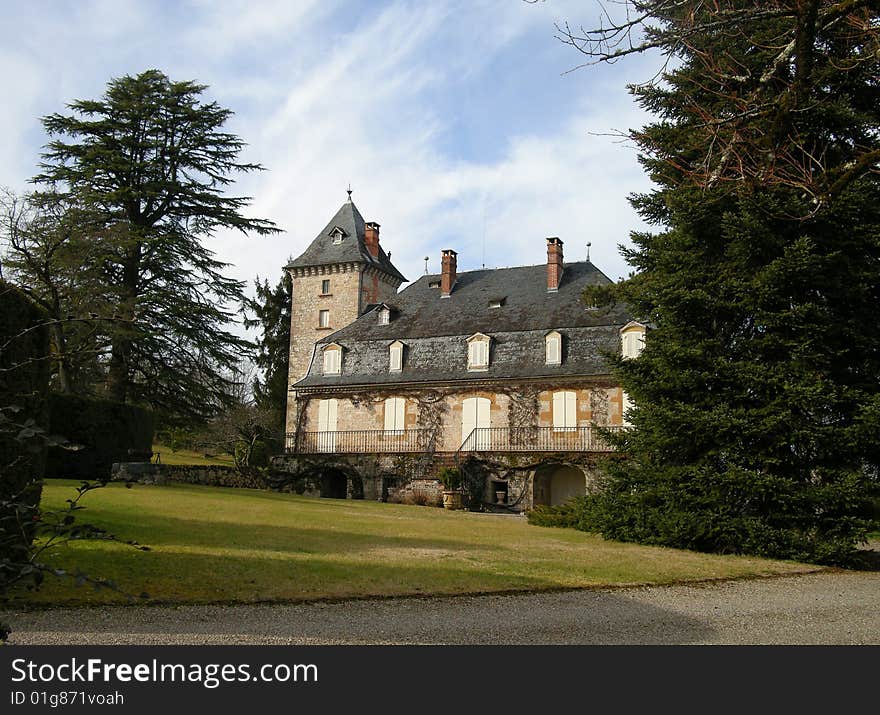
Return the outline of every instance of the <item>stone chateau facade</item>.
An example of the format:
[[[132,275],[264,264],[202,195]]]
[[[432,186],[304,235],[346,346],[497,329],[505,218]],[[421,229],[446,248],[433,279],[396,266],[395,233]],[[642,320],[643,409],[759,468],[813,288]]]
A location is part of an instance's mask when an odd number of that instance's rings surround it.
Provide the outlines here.
[[[566,263],[560,238],[546,238],[547,262],[540,265],[458,272],[456,250],[443,250],[440,274],[423,276],[399,292],[406,280],[379,242],[379,223],[365,222],[350,197],[302,254],[285,267],[293,281],[286,453],[275,465],[290,474],[293,489],[318,496],[437,503],[441,489],[436,475],[442,467],[459,466],[466,475],[471,499],[485,508],[524,511],[538,504],[557,504],[590,488],[597,460],[609,457],[610,449],[596,428],[624,428],[627,397],[609,374],[606,362],[610,351],[636,356],[644,342],[645,326],[632,320],[621,307],[601,311],[589,308],[580,297],[586,285],[610,283],[609,279],[589,261]]]

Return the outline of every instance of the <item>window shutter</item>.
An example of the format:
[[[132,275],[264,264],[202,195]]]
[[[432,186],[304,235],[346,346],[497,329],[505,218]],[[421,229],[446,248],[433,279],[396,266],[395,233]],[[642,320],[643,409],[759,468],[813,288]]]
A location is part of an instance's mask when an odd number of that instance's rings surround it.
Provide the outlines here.
[[[576,393],[572,391],[562,391],[553,393],[553,425],[554,429],[570,429],[577,427],[577,400]]]
[[[331,375],[340,373],[340,357],[341,351],[336,348],[331,349],[325,349],[323,355],[324,374]]]
[[[402,360],[403,346],[398,344],[394,344],[390,346],[390,370],[395,371],[400,371],[402,368]]]
[[[551,335],[546,337],[546,364],[561,364],[561,339],[559,335]]]
[[[405,429],[405,400],[401,398],[396,398],[394,408],[395,406],[395,421],[396,429],[401,430]]]
[[[553,395],[553,427],[558,429],[565,426],[565,393],[561,392],[555,392]]]
[[[387,398],[384,404],[384,427],[385,431],[401,431],[405,429],[405,414],[406,400],[402,398]]]

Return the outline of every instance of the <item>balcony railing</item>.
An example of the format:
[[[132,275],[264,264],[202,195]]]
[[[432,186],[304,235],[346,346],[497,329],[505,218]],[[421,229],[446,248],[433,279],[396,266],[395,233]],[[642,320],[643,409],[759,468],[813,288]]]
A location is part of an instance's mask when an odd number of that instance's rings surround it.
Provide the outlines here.
[[[459,453],[480,452],[607,452],[614,451],[614,447],[604,440],[598,428],[587,426],[567,428],[541,427],[491,428],[475,428],[464,441],[459,449]],[[602,430],[616,432],[627,428],[620,426],[602,426]]]
[[[286,448],[288,452],[304,454],[330,453],[341,454],[364,453],[390,453],[425,452],[432,443],[434,429],[410,429],[408,430],[364,430],[336,431],[289,433],[286,437]]]

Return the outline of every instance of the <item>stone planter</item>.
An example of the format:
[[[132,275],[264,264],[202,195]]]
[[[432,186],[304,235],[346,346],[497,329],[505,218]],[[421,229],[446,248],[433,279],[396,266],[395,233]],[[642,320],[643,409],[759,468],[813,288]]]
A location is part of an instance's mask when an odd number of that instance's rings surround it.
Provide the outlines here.
[[[505,503],[507,492],[502,490],[500,490],[495,492],[496,499],[496,503],[501,504]]]
[[[443,504],[444,508],[452,510],[460,510],[462,507],[462,492],[459,490],[444,490],[442,494],[443,496]]]

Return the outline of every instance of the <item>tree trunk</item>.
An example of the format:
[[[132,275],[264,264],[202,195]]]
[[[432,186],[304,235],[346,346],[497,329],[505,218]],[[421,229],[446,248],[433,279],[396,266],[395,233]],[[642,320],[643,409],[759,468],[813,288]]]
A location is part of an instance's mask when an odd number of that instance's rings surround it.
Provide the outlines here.
[[[58,386],[59,391],[63,393],[71,393],[71,382],[69,361],[66,352],[66,340],[62,326],[57,317],[51,325],[51,333],[52,341],[55,347],[56,355],[56,363]]]
[[[131,376],[129,370],[129,361],[133,340],[132,329],[139,282],[141,254],[141,244],[138,242],[127,252],[123,268],[123,278],[120,292],[121,294],[116,316],[123,323],[113,336],[106,386],[107,395],[110,400],[123,403],[128,399]]]

